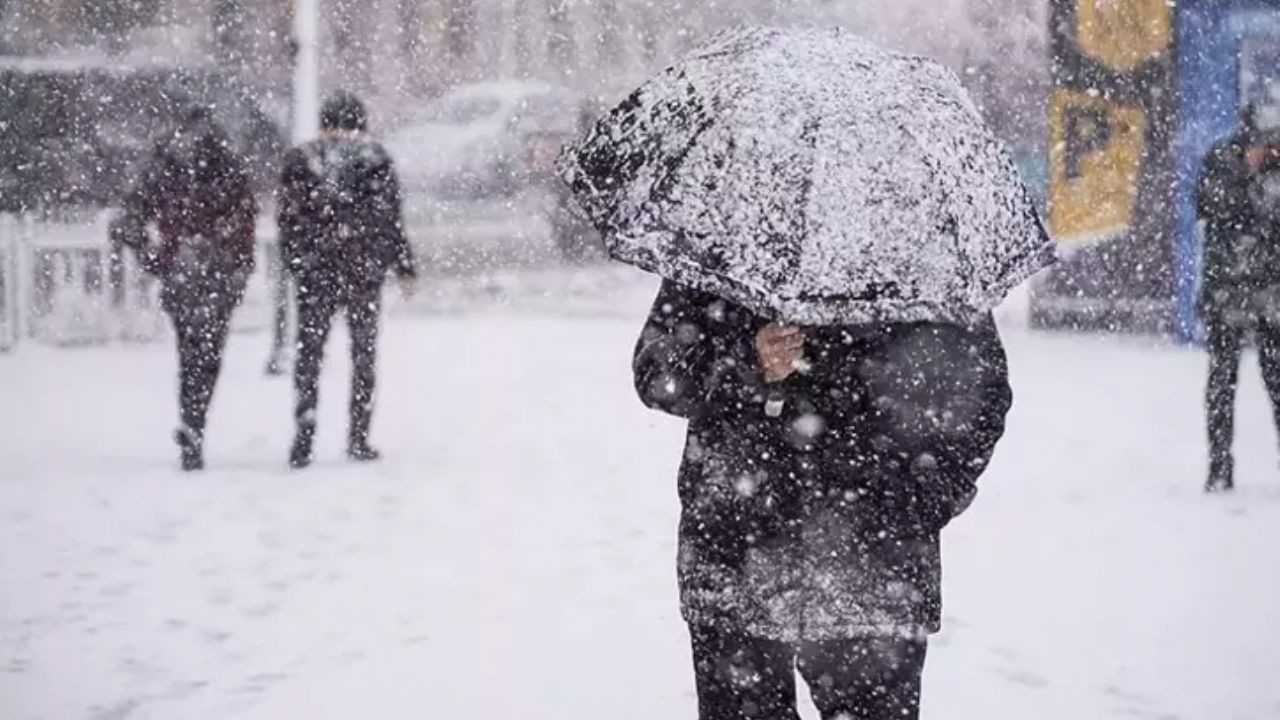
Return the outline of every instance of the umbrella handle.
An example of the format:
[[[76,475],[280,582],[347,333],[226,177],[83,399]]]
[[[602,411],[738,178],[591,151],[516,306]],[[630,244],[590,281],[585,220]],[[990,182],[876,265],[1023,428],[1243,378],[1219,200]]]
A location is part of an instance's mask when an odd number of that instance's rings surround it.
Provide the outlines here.
[[[785,408],[787,396],[784,387],[787,381],[783,380],[769,385],[764,404],[765,415],[770,418],[780,418]],[[802,358],[795,363],[796,374],[807,375],[813,371],[812,363]]]
[[[775,387],[771,387],[766,397],[764,404],[764,410],[767,417],[775,419],[781,417],[782,413],[785,408],[786,397],[780,388]]]

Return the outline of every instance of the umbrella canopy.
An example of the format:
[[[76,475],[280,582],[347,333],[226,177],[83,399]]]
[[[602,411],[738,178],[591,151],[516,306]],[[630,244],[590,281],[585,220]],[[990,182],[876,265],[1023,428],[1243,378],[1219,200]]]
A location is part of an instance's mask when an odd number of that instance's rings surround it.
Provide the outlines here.
[[[877,322],[943,321],[966,322],[998,305],[1009,290],[1054,260],[1054,249],[1008,152],[989,130],[955,75],[930,59],[887,52],[844,30],[785,30],[752,28],[728,31],[634,92],[561,156],[560,173],[605,237],[612,256],[677,282],[730,299],[763,316],[800,325],[838,325]]]

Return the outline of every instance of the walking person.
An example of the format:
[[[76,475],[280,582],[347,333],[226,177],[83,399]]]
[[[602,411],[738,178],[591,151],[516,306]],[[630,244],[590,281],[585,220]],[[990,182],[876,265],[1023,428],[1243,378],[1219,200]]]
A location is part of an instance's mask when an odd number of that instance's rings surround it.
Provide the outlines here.
[[[376,379],[376,351],[383,285],[389,271],[408,281],[416,276],[411,250],[403,227],[400,192],[393,162],[382,146],[369,137],[366,108],[356,97],[344,93],[327,100],[322,108],[321,138],[288,152],[283,167],[278,219],[286,265],[296,284],[298,324],[294,373],[296,434],[289,457],[290,466],[301,469],[312,463],[320,376],[325,345],[335,314],[344,310],[350,335],[352,368],[346,455],[356,461],[375,461],[380,455],[369,443]]]
[[[609,114],[561,161],[562,174],[603,235],[611,256],[662,276],[662,283],[633,354],[634,385],[645,405],[689,420],[677,486],[682,509],[677,560],[682,614],[689,627],[700,720],[796,720],[796,674],[803,678],[823,719],[912,720],[918,716],[928,638],[941,624],[941,530],[969,505],[1001,435],[1012,400],[1004,351],[990,311],[1010,289],[1055,259],[1052,245],[1006,151],[987,129],[955,77],[930,60],[887,53],[844,31],[743,29],[727,32],[642,87]]]
[[[157,145],[136,186],[125,198],[123,211],[110,225],[112,245],[133,247],[144,268],[160,278],[162,308],[172,317],[178,349],[180,424],[175,434],[184,471],[202,470],[207,413],[219,377],[231,315],[241,300],[254,264],[254,247],[257,207],[245,161],[232,148],[227,135],[213,120],[207,108],[197,108],[190,111],[172,135]],[[159,246],[150,244],[146,227],[154,222],[161,236]]]
[[[1205,400],[1211,463],[1205,489],[1210,492],[1227,491],[1234,489],[1234,415],[1239,365],[1245,343],[1251,334],[1257,343],[1263,380],[1270,398],[1276,423],[1280,430],[1280,211],[1280,138],[1260,130],[1257,125],[1257,107],[1245,106],[1237,132],[1211,149],[1204,161],[1197,189],[1197,213],[1204,222],[1204,245],[1201,284],[1198,307],[1206,328],[1209,366]]]
[[[690,626],[701,719],[795,718],[795,668],[807,682],[823,718],[915,718],[928,634],[940,630],[940,530],[967,506],[1000,436],[1011,401],[1003,348],[990,318],[969,327],[936,323],[892,323],[800,328],[773,323],[720,298],[664,282],[635,351],[635,385],[646,405],[690,420],[678,485],[682,504],[679,562],[683,615]],[[936,427],[926,414],[929,407],[949,410],[953,417]]]

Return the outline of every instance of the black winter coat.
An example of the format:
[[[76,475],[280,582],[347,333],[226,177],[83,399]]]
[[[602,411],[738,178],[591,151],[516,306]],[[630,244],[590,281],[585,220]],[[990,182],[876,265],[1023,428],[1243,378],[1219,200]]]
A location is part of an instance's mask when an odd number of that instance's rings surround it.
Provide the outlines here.
[[[1011,400],[1004,351],[992,320],[972,328],[927,324],[808,329],[806,353],[812,369],[773,387],[762,382],[755,359],[754,336],[765,321],[726,301],[664,282],[635,351],[634,370],[637,391],[646,405],[690,420],[678,485],[682,508],[678,564],[683,615],[688,622],[790,642],[853,637],[867,634],[937,632],[941,618],[939,533],[969,503],[1002,431]]]
[[[358,137],[345,139],[323,139],[292,149],[283,161],[278,217],[283,253],[287,267],[295,274],[318,284],[351,287],[381,284],[389,270],[406,277],[415,274],[412,252],[403,226],[400,189],[392,160],[380,144]]]
[[[1197,211],[1205,226],[1199,309],[1209,323],[1222,322],[1235,325],[1248,325],[1263,317],[1280,322],[1280,223],[1261,210],[1265,205],[1262,181],[1265,175],[1250,173],[1244,159],[1246,140],[1238,137],[1226,140],[1213,147],[1205,158],[1197,187]]]
[[[233,150],[224,132],[208,121],[189,123],[156,146],[139,179],[125,199],[123,212],[110,224],[112,242],[135,248],[144,268],[163,279],[162,304],[170,313],[209,312],[226,315],[240,300],[254,265],[257,206],[245,160]],[[152,246],[145,228],[153,222],[158,228],[161,243]]]

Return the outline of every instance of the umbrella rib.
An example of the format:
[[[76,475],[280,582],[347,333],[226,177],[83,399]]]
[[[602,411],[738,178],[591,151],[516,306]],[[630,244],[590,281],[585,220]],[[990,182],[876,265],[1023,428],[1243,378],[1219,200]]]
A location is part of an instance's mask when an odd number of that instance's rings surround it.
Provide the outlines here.
[[[672,155],[668,162],[664,163],[662,175],[651,185],[649,195],[650,202],[658,202],[664,197],[668,197],[669,187],[674,184],[675,176],[683,166],[689,154],[697,144],[698,139],[715,125],[715,118],[709,116],[697,125],[698,126],[679,153]]]

